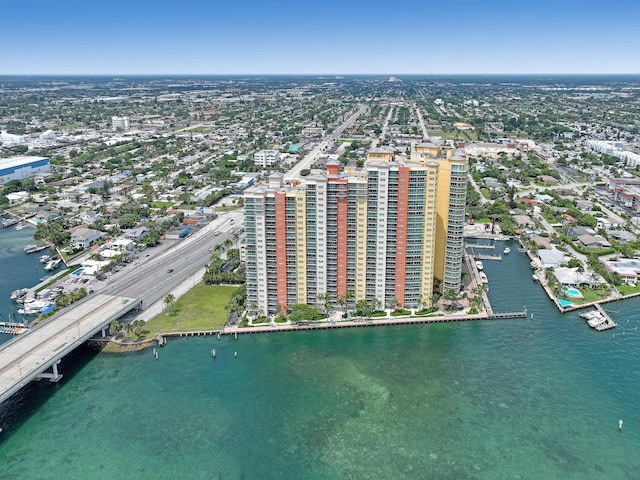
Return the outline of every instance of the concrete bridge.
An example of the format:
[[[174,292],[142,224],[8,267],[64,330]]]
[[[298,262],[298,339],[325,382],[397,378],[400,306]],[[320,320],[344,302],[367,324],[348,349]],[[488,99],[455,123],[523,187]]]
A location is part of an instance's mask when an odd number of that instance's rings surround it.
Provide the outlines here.
[[[103,335],[110,322],[119,318],[130,310],[139,306],[140,302],[132,298],[103,294],[98,294],[44,323],[40,326],[4,345],[0,350],[0,403],[8,398],[34,379],[47,378],[54,383],[62,377],[58,370],[58,365],[63,357],[98,332],[103,331]]]
[[[232,230],[242,226],[242,212],[232,212],[215,221],[152,261],[126,266],[120,277],[78,302],[39,323],[35,327],[0,346],[0,404],[34,379],[47,378],[51,381],[58,381],[61,377],[58,367],[62,358],[88,339],[101,332],[104,336],[110,323],[136,308],[143,309],[156,301],[160,300],[176,286],[182,282],[192,280],[194,286],[199,279],[194,276],[209,260],[210,252],[215,245],[233,237]],[[220,236],[213,235],[212,231],[221,231]]]

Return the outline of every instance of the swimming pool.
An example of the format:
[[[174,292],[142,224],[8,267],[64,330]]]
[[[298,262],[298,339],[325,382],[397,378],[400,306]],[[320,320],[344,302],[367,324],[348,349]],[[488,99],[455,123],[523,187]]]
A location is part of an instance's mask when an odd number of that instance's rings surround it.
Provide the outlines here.
[[[581,296],[581,292],[579,290],[572,288],[568,288],[564,290],[566,294],[572,296]]]
[[[80,268],[79,268],[73,272],[71,272],[75,275],[79,275],[78,276],[82,274],[84,272],[84,268],[82,267]]]
[[[569,306],[574,305],[573,302],[566,300],[562,299],[558,299],[558,301],[562,307],[566,307]]]

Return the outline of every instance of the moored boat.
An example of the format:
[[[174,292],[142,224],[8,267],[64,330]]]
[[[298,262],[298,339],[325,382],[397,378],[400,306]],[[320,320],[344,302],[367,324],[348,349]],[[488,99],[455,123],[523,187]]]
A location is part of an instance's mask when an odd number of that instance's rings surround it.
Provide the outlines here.
[[[596,328],[607,320],[603,315],[598,312],[595,313],[597,314],[587,321],[588,325],[593,328]]]
[[[20,222],[20,219],[16,218],[10,218],[2,220],[2,227],[5,228],[15,225]]]
[[[42,263],[46,264],[51,258],[51,256],[47,254],[46,254],[39,256],[39,262]]]
[[[531,261],[530,263],[530,267],[535,270],[539,268],[539,266],[536,261]]]
[[[41,251],[49,247],[46,245],[42,245],[32,244],[34,245],[29,245],[23,248],[26,253],[33,253]]]
[[[51,271],[57,269],[61,262],[61,260],[56,259],[52,259],[54,260],[50,260],[45,266],[44,269],[47,271]]]
[[[482,282],[483,283],[485,284],[488,283],[488,279],[487,275],[483,272],[480,272],[479,275]]]
[[[503,251],[504,254],[509,254],[511,250],[509,247],[505,247]]]
[[[475,262],[476,266],[476,267],[478,271],[482,271],[483,269],[483,263],[481,261],[477,261]]]

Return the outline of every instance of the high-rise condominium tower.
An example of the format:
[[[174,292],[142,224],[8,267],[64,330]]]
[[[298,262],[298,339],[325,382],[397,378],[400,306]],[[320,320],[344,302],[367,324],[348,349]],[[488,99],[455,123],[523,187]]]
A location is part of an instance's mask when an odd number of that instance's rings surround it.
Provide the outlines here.
[[[380,147],[369,152],[364,168],[340,173],[340,163],[336,160],[327,162],[325,174],[305,178],[303,183],[296,181],[284,186],[281,173],[270,176],[267,184],[249,188],[244,194],[247,279],[247,304],[250,310],[272,315],[286,306],[301,303],[324,303],[327,294],[334,305],[342,298],[378,300],[386,306],[397,300],[407,308],[430,307],[435,284],[440,291],[460,289],[462,254],[462,230],[464,222],[468,165],[463,152],[428,144],[415,145],[410,159],[398,156],[390,147]]]

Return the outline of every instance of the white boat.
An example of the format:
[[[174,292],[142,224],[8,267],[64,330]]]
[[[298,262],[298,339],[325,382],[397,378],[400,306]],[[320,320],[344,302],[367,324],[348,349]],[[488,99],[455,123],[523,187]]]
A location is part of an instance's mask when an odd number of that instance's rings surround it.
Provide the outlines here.
[[[505,247],[503,251],[504,254],[509,254],[511,250],[509,247]]]
[[[488,283],[488,279],[486,274],[484,272],[480,272],[479,275],[482,282],[483,283],[485,284]]]
[[[22,289],[18,289],[12,292],[11,296],[10,297],[11,300],[17,300],[21,298],[26,296],[29,290],[30,289],[24,288]]]
[[[539,268],[539,266],[535,261],[531,261],[530,263],[530,267],[535,270]]]
[[[50,260],[45,266],[44,269],[47,271],[51,271],[57,269],[61,262],[61,260],[55,259],[54,260]]]
[[[15,226],[15,230],[21,230],[25,228],[27,226],[21,223],[19,223]]]
[[[39,311],[39,306],[38,308],[29,306],[25,306],[25,307],[18,309],[17,313],[21,315],[36,315]]]
[[[476,261],[475,264],[476,262],[476,267],[478,271],[482,271],[483,269],[483,263],[480,261]]]
[[[593,328],[595,328],[606,321],[608,320],[602,315],[598,311],[597,315],[595,315],[590,319],[588,321],[589,326]]]
[[[46,254],[39,256],[39,262],[45,264],[50,260],[51,256],[47,254]]]

